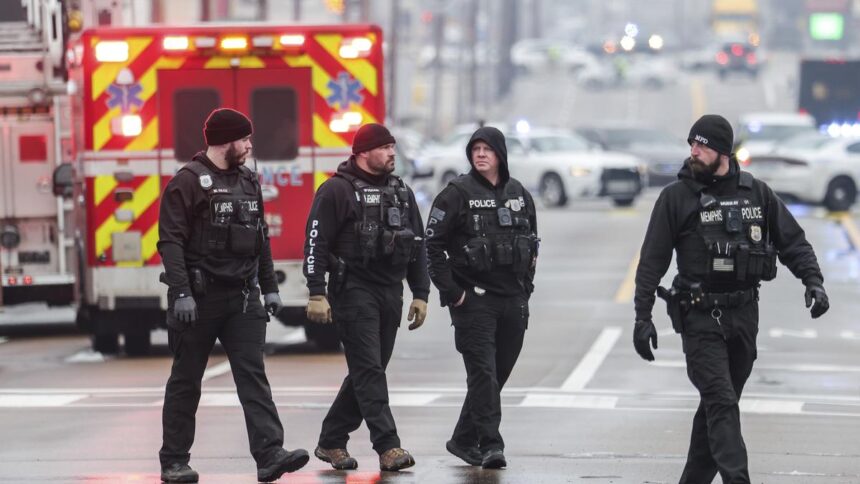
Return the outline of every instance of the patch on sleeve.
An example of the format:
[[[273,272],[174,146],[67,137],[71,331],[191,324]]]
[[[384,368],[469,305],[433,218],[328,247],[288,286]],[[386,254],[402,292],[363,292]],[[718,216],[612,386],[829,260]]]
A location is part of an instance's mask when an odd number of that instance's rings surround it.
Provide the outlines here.
[[[440,221],[444,219],[446,214],[446,212],[436,207],[433,207],[430,214],[430,217]]]

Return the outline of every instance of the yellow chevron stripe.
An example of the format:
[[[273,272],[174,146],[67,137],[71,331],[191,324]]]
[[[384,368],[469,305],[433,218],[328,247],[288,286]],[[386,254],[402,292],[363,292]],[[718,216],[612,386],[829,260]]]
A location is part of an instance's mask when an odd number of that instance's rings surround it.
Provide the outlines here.
[[[335,133],[331,131],[327,123],[316,113],[313,114],[313,135],[314,141],[318,147],[345,147],[350,145],[345,140]]]
[[[141,246],[143,256],[142,258],[142,262],[148,261],[157,251],[157,244],[159,237],[159,225],[156,221],[146,232],[142,237]]]
[[[204,68],[208,69],[231,68],[231,60],[235,57],[229,56],[215,56],[205,63]],[[240,68],[261,68],[265,67],[264,61],[257,56],[244,56],[240,58]]]
[[[158,199],[160,187],[158,175],[147,176],[146,181],[135,190],[132,199],[120,205],[117,209],[130,210],[133,212],[135,219],[139,217],[144,211]],[[96,229],[95,240],[96,257],[105,252],[112,245],[111,235],[115,232],[123,232],[132,224],[128,222],[118,222],[113,214]]]
[[[99,151],[111,138],[113,136],[111,130],[111,119],[117,116],[121,113],[119,105],[108,111],[102,118],[93,125],[93,147],[94,151]]]
[[[350,107],[354,110],[358,110],[362,115],[362,124],[373,123],[380,123],[370,112],[365,109],[363,105],[354,104]]]
[[[130,65],[153,40],[153,37],[129,37],[125,39],[129,45],[129,57],[127,61],[122,63],[105,63],[100,65],[93,73],[91,80],[92,100],[96,100],[107,88],[110,84],[114,82],[119,72]],[[98,39],[93,39],[93,49]]]
[[[345,59],[341,58],[339,52],[340,46],[343,36],[336,34],[320,34],[315,37],[316,41],[356,79],[373,95],[376,96],[378,91],[377,69],[369,62],[365,59]]]
[[[158,117],[156,114],[145,127],[140,135],[134,138],[124,149],[126,151],[148,151],[153,150],[157,147],[158,141]]]
[[[317,191],[321,185],[331,177],[331,175],[325,172],[319,171],[314,171],[314,191]]]
[[[142,88],[140,98],[145,102],[151,98],[156,91],[157,87],[157,71],[161,69],[176,69],[182,66],[186,60],[184,57],[178,57],[162,56],[140,77],[140,81]]]
[[[118,183],[113,175],[103,175],[94,177],[94,202],[95,206],[100,205],[105,198],[113,192]]]
[[[311,67],[312,81],[312,86],[315,92],[319,94],[324,99],[331,95],[331,92],[327,85],[331,78],[310,56],[305,55],[300,57],[285,57],[284,61],[292,67]]]

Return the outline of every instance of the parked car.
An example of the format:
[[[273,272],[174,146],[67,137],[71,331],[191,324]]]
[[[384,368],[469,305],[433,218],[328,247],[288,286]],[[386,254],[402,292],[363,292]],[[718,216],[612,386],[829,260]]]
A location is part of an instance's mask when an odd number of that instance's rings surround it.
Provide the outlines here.
[[[726,79],[729,74],[735,73],[746,74],[753,78],[758,76],[759,68],[761,63],[757,48],[748,42],[726,42],[716,54],[715,59],[717,66],[717,71],[720,79]]]
[[[654,128],[639,126],[632,126],[621,123],[608,123],[604,125],[577,128],[576,132],[592,142],[598,144],[604,149],[632,154],[647,163],[648,186],[662,186],[674,180],[683,162],[689,155],[689,147],[683,140],[664,131]]]
[[[834,138],[821,134],[814,133],[801,135],[785,141],[769,153],[753,156],[743,163],[745,169],[769,184],[774,191],[788,198],[810,203],[821,203],[831,211],[841,211],[850,209],[856,203],[858,182],[860,184],[860,138],[856,137]]]
[[[577,82],[584,87],[592,90],[626,86],[641,87],[654,90],[661,89],[666,86],[675,84],[680,76],[680,72],[672,62],[666,59],[649,57],[643,59],[620,57],[615,57],[612,63],[605,61],[586,64],[578,73]]]
[[[511,174],[548,206],[564,206],[572,198],[608,197],[618,206],[630,206],[642,190],[644,165],[639,159],[631,155],[603,150],[580,136],[566,130],[543,128],[533,128],[525,132],[505,132],[508,154],[508,163]],[[423,152],[419,165],[433,167],[439,190],[459,174],[467,172],[470,168],[466,156],[465,147],[474,129],[453,134],[444,144]]]
[[[787,112],[762,112],[758,113],[748,113],[740,117],[735,132],[735,150],[738,160],[742,162],[753,156],[769,153],[782,141],[801,134],[813,134],[818,132],[814,118],[808,114]]]

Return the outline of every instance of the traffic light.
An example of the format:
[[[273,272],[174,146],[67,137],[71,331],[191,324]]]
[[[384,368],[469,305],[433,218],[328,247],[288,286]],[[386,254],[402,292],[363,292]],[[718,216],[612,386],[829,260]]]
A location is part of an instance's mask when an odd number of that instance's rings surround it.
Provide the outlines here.
[[[837,41],[843,39],[845,27],[845,18],[842,13],[834,12],[818,12],[809,14],[809,35],[814,40],[826,40]]]

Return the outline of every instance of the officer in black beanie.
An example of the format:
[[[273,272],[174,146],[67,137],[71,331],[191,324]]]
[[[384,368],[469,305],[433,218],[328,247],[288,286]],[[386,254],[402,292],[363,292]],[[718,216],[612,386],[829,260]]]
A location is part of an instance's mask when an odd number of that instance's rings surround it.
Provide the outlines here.
[[[358,463],[347,451],[348,435],[365,422],[382,471],[397,471],[415,465],[411,454],[402,448],[389,403],[386,370],[391,357],[403,310],[403,279],[407,280],[413,296],[407,316],[410,331],[421,327],[426,316],[430,281],[427,271],[426,252],[422,238],[423,224],[413,192],[394,172],[395,166],[395,140],[387,128],[380,124],[370,123],[359,128],[354,138],[351,156],[340,164],[335,175],[320,186],[316,194],[307,220],[304,271],[309,292],[307,317],[317,324],[335,324],[344,347],[348,373],[323,422],[315,456],[339,470],[358,468]]]
[[[220,341],[228,357],[245,418],[251,452],[257,466],[258,481],[270,482],[305,465],[310,459],[305,449],[288,451],[283,448],[284,433],[264,370],[263,353],[269,311],[274,315],[282,306],[275,277],[260,187],[256,174],[243,165],[251,149],[252,124],[245,115],[230,109],[216,109],[208,116],[203,132],[208,149],[198,153],[178,171],[165,188],[160,207],[158,248],[165,268],[162,280],[169,286],[167,320],[169,344],[175,358],[166,388],[163,409],[163,445],[159,453],[162,480],[166,482],[198,482],[198,473],[188,466],[195,429],[195,416],[201,393],[201,383],[210,353],[216,340]]]
[[[656,293],[666,301],[669,315],[675,331],[681,334],[689,378],[700,394],[700,403],[694,418],[687,462],[680,479],[681,484],[710,483],[718,472],[725,483],[750,483],[747,454],[741,432],[738,402],[757,355],[759,282],[774,279],[777,269],[777,257],[805,286],[805,303],[813,318],[818,318],[830,308],[823,284],[823,278],[812,247],[807,241],[803,230],[783,203],[765,183],[742,171],[732,151],[733,134],[730,124],[720,115],[704,115],[693,125],[688,136],[691,153],[678,174],[678,180],[664,188],[655,204],[642,248],[636,276],[634,346],[640,356],[649,361],[655,360],[651,348],[657,349],[657,332],[651,319]],[[669,289],[657,287],[672,261],[673,250],[676,254],[678,273]]]

